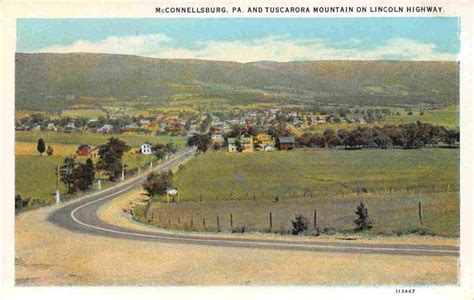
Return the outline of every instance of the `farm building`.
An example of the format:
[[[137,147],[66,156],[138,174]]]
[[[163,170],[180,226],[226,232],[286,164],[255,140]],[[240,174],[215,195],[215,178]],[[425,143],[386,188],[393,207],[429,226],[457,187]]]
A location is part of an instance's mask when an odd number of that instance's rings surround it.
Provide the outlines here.
[[[254,151],[253,138],[252,136],[243,136],[241,140],[242,140],[242,152],[248,153],[246,152],[252,152]]]
[[[223,143],[225,139],[224,138],[221,134],[213,134],[211,137],[212,141],[216,143]]]
[[[295,140],[293,136],[290,136],[286,137],[278,137],[277,141],[276,146],[280,151],[285,150],[291,150],[294,148]]]
[[[86,156],[86,157],[90,156],[91,152],[91,147],[89,145],[85,144],[81,144],[77,147],[76,154],[79,156]]]
[[[143,143],[140,147],[140,153],[146,155],[153,154],[153,152],[152,145],[147,142]]]
[[[237,140],[234,138],[228,138],[228,152],[238,152],[237,149]]]
[[[271,151],[272,151],[274,150],[272,145],[268,144],[265,144],[263,147],[263,151],[268,151],[266,152]]]

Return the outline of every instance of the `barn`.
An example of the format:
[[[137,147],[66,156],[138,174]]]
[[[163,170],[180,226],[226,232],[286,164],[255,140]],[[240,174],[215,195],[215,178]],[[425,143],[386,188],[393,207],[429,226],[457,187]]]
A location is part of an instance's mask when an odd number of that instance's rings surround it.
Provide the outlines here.
[[[85,144],[81,144],[77,147],[76,154],[79,156],[83,156],[87,157],[90,156],[91,152],[91,147],[89,145]]]
[[[293,150],[294,148],[295,140],[293,136],[289,136],[285,137],[278,137],[277,141],[276,146],[280,151],[287,150]]]

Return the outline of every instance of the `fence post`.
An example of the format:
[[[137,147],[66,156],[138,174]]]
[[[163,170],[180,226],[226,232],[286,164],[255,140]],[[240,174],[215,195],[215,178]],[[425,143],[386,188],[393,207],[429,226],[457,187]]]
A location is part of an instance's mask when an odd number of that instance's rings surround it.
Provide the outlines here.
[[[178,219],[178,224],[180,224],[180,218],[178,216],[177,221]]]
[[[270,211],[269,215],[269,219],[270,229],[272,228],[272,214]]]
[[[219,216],[216,216],[217,225],[218,231],[220,229]]]
[[[450,186],[448,183],[446,192],[449,192]]]
[[[318,228],[317,227],[317,210],[314,210],[314,229]]]
[[[233,226],[233,216],[234,215],[230,214],[230,223],[231,229]]]
[[[205,218],[203,218],[202,221],[203,227],[205,227]]]
[[[419,218],[420,224],[423,224],[422,208],[422,205],[420,201],[419,203],[419,208],[418,206],[419,210]]]

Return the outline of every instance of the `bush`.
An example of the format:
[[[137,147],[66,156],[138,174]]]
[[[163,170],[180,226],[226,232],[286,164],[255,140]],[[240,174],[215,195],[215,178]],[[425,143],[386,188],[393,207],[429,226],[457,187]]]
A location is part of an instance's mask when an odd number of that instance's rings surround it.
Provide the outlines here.
[[[17,213],[21,211],[22,209],[28,205],[28,203],[27,199],[23,199],[20,195],[16,195],[15,198],[15,213]]]
[[[294,220],[292,220],[293,229],[292,232],[293,235],[298,235],[299,233],[307,231],[308,227],[308,221],[305,217],[301,215],[297,215]]]
[[[372,220],[369,219],[368,210],[363,202],[360,202],[360,203],[355,213],[355,214],[359,217],[353,221],[356,225],[355,231],[357,232],[369,230],[373,227],[372,224],[373,224]]]
[[[16,195],[15,198],[15,212],[16,214],[22,211],[26,208],[36,208],[45,206],[49,204],[49,201],[45,200],[46,199],[34,198],[22,198],[21,195]]]

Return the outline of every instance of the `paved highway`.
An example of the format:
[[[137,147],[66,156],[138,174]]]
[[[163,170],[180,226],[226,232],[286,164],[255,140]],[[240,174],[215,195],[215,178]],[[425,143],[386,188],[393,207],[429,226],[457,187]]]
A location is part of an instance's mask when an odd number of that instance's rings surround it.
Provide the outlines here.
[[[151,241],[165,243],[180,243],[222,247],[237,247],[304,251],[337,252],[402,255],[447,256],[459,256],[459,247],[454,246],[399,244],[385,244],[363,243],[358,241],[342,242],[300,241],[279,240],[249,239],[222,237],[217,235],[213,236],[200,236],[181,234],[163,233],[135,230],[121,227],[107,223],[100,219],[97,214],[98,209],[107,202],[141,185],[146,177],[146,173],[138,177],[126,181],[122,184],[100,191],[71,202],[59,205],[57,209],[48,216],[49,221],[68,230],[85,234],[140,241]],[[194,155],[193,149],[155,168],[156,171],[166,171],[176,166],[188,157]]]

